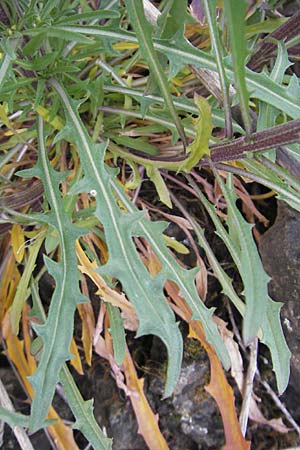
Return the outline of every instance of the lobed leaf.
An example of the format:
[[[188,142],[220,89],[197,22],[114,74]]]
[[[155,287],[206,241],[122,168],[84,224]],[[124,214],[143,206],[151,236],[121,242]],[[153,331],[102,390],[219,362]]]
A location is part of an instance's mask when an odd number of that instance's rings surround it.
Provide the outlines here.
[[[106,437],[99,427],[93,413],[93,400],[84,401],[66,365],[64,365],[60,373],[60,381],[66,394],[68,401],[68,403],[76,419],[76,421],[72,428],[80,430],[93,447],[98,450],[112,450],[112,440]]]
[[[80,119],[74,103],[67,95],[64,90],[56,81],[52,79],[51,83],[60,95],[64,106],[67,118],[67,126],[57,138],[66,137],[76,144],[85,176],[72,187],[72,194],[80,192],[93,192],[96,198],[96,209],[95,214],[103,226],[109,253],[109,261],[101,268],[100,273],[118,279],[121,283],[124,290],[131,301],[139,317],[139,326],[137,336],[148,334],[154,334],[161,338],[168,350],[168,365],[165,392],[166,397],[171,394],[178,378],[182,359],[182,338],[175,320],[174,314],[166,301],[163,291],[165,280],[164,274],[152,277],[141,260],[133,241],[133,236],[137,235],[138,224],[142,219],[143,213],[137,211],[122,213],[116,201],[114,189],[117,184],[115,180],[116,172],[104,164],[104,155],[106,144],[95,145],[88,134]],[[158,225],[161,233],[162,226]]]
[[[35,332],[43,339],[43,348],[41,358],[36,372],[29,378],[35,392],[32,404],[30,422],[30,429],[35,431],[43,426],[44,420],[47,415],[54,395],[55,389],[63,363],[71,358],[70,347],[73,334],[73,319],[77,303],[86,301],[79,289],[79,282],[75,249],[75,240],[83,233],[71,223],[64,210],[59,189],[59,185],[63,176],[54,171],[49,162],[43,140],[43,119],[39,118],[38,136],[39,140],[39,156],[37,164],[34,169],[27,171],[28,175],[39,176],[42,180],[45,194],[51,208],[50,214],[43,219],[57,230],[60,245],[61,261],[55,262],[47,257],[44,258],[47,269],[54,279],[56,284],[46,322],[42,325],[34,325]],[[22,171],[23,175],[27,173]]]
[[[199,297],[195,284],[195,276],[199,269],[198,267],[191,270],[186,270],[175,260],[165,244],[164,237],[160,232],[161,226],[159,222],[154,224],[142,217],[138,224],[137,232],[146,239],[160,261],[162,268],[162,272],[168,280],[174,281],[180,290],[181,295],[185,298],[193,314],[192,319],[201,321],[204,329],[207,341],[213,346],[218,356],[227,370],[230,366],[230,361],[227,351],[219,334],[216,326],[212,320],[213,309],[208,309]],[[122,203],[128,212],[134,213],[138,211],[135,205],[129,199],[123,190],[119,185],[114,184],[114,188]]]
[[[258,330],[258,336],[262,342],[268,346],[271,354],[274,372],[275,372],[278,390],[281,394],[285,390],[289,380],[289,365],[290,353],[283,334],[279,316],[281,304],[273,302],[267,294],[265,301],[266,305],[265,316],[261,316],[261,329]],[[243,317],[245,314],[245,305],[238,296],[232,286],[231,281],[214,256],[204,238],[204,233],[198,228],[197,223],[193,223],[200,245],[203,246],[215,273],[218,277],[223,289],[224,294],[231,300]],[[237,266],[239,269],[241,265],[239,261],[240,248],[232,239],[224,227],[216,213],[214,206],[205,197],[193,181],[190,176],[187,176],[188,180],[194,189],[210,216],[216,228],[217,233],[224,242]],[[264,275],[265,283],[267,279]]]
[[[221,178],[217,175],[218,182],[221,188],[227,204],[227,216],[228,236],[231,242],[231,246],[235,248],[234,260],[242,279],[244,287],[243,295],[245,296],[246,304],[245,313],[243,321],[243,336],[246,346],[256,337],[266,315],[267,307],[268,290],[267,286],[270,278],[265,272],[252,233],[253,225],[246,222],[236,205],[237,198],[233,187],[232,176],[228,177],[227,186],[222,182]]]
[[[153,39],[154,48],[158,51],[168,56],[170,64],[170,71],[169,78],[175,76],[180,69],[188,64],[192,64],[198,67],[217,71],[217,67],[213,57],[192,45],[181,35],[177,33],[172,39],[164,40]],[[252,72],[250,69],[246,69],[245,77],[248,91],[251,92],[251,98],[256,98],[270,104],[293,118],[300,118],[300,108],[298,103],[288,90],[288,89],[276,83],[264,74]],[[81,26],[58,26],[55,28],[80,34],[86,34],[111,41],[125,41],[137,43],[138,41],[134,34],[129,32],[114,28]],[[234,73],[230,64],[226,60],[225,67],[226,76],[232,83],[234,80]],[[26,34],[36,34],[36,29],[26,31]]]

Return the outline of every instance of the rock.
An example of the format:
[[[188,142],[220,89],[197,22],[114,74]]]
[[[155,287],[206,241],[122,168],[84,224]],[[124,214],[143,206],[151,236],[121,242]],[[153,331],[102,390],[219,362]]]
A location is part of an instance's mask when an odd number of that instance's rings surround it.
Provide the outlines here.
[[[300,391],[300,325],[300,213],[290,207],[284,201],[278,201],[278,213],[275,221],[273,225],[261,238],[259,245],[260,252],[265,269],[272,278],[269,284],[269,291],[271,298],[284,304],[281,311],[281,315],[284,332],[289,347],[292,353],[291,364],[291,375],[290,384],[299,397]]]
[[[201,348],[197,342],[196,345],[200,352],[195,359],[190,357],[187,353],[186,349],[192,345],[190,338],[185,341],[185,349],[182,367],[180,377],[173,395],[162,402],[158,402],[155,409],[159,416],[159,421],[161,430],[167,430],[167,436],[170,449],[175,450],[189,449],[190,450],[209,450],[220,449],[224,443],[224,435],[223,426],[219,411],[216,404],[213,399],[204,389],[209,382],[210,374],[209,362],[206,353]],[[164,386],[163,380],[159,379],[154,379],[150,381],[149,394],[154,394],[155,397],[162,395]]]

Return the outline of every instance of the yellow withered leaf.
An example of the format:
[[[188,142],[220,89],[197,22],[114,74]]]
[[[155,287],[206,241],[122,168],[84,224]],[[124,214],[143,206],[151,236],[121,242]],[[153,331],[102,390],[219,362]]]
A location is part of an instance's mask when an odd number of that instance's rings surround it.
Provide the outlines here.
[[[24,257],[25,247],[25,240],[24,233],[22,227],[18,224],[14,224],[10,232],[11,236],[11,243],[13,251],[15,258],[18,263],[21,263]]]

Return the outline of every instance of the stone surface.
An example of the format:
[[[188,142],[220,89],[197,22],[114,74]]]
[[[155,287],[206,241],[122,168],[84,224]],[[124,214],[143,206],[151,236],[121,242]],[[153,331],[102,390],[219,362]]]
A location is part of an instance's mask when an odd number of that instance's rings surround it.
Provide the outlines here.
[[[284,331],[288,345],[292,353],[291,364],[291,376],[290,383],[294,391],[300,394],[300,288],[300,213],[288,206],[285,202],[278,201],[278,213],[275,221],[272,227],[262,236],[259,246],[262,259],[265,269],[272,279],[269,285],[269,291],[271,296],[274,300],[283,302],[281,313],[282,322]]]
[[[196,342],[196,345],[201,352],[196,356],[193,349],[191,352],[191,339],[185,340],[185,349],[182,367],[181,374],[173,395],[162,402],[157,402],[155,409],[159,415],[159,422],[162,430],[167,430],[167,436],[170,449],[175,450],[180,450],[184,449],[193,450],[217,450],[221,449],[224,442],[224,434],[223,427],[219,411],[216,404],[210,395],[205,390],[205,386],[209,383],[210,373],[209,362],[206,354]],[[151,381],[149,388],[149,394],[153,394],[156,398],[162,396],[164,385],[163,380],[156,378]]]

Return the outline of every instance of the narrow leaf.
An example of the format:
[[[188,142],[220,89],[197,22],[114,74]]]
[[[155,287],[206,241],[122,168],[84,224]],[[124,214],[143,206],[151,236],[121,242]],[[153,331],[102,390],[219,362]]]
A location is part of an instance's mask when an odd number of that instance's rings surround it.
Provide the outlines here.
[[[213,57],[209,55],[205,52],[193,46],[187,41],[183,35],[176,34],[174,38],[167,40],[159,40],[153,39],[154,49],[167,55],[171,65],[170,69],[172,77],[175,76],[180,68],[188,64],[192,64],[198,67],[206,68],[217,72],[217,67]],[[264,74],[252,72],[251,70],[245,68],[246,72],[247,91],[251,92],[251,98],[257,98],[277,108],[293,118],[300,118],[300,108],[298,103],[286,88],[277,84]],[[78,26],[65,26],[63,27],[55,27],[58,29],[96,36],[113,41],[127,41],[133,43],[137,43],[138,41],[134,34],[125,31],[100,27]],[[225,62],[225,71],[227,76],[230,81],[234,82],[234,72],[230,64]],[[36,32],[34,29],[29,32],[34,35]]]
[[[281,303],[273,302],[267,295],[267,307],[265,315],[262,319],[262,334],[259,329],[258,336],[262,342],[269,347],[272,359],[274,372],[275,372],[278,390],[281,394],[285,389],[289,380],[289,368],[290,352],[287,346],[282,330],[280,319],[280,314]],[[199,231],[199,227],[194,220],[195,230],[199,240],[200,245],[204,248],[211,265],[221,284],[224,292],[236,307],[243,317],[245,313],[245,305],[238,296],[232,286],[232,282],[218,262],[210,248],[206,242],[204,234]],[[190,176],[187,176],[189,182],[197,194],[210,216],[216,228],[218,234],[225,244],[238,268],[239,266],[239,254],[237,246],[232,241],[216,213],[214,206],[209,202],[199,189]]]
[[[211,318],[214,309],[208,309],[199,297],[195,284],[195,280],[196,272],[200,269],[192,270],[186,270],[175,260],[169,251],[164,241],[164,235],[159,234],[156,229],[160,224],[152,224],[148,219],[141,219],[138,224],[138,231],[148,242],[158,258],[161,264],[163,273],[165,274],[166,278],[175,282],[179,288],[182,296],[184,297],[192,311],[194,320],[200,320],[203,325],[208,342],[213,346],[223,364],[227,370],[230,366],[229,357],[226,349],[219,334],[216,326]],[[119,185],[114,184],[114,188],[118,196],[128,211],[133,213],[138,210],[135,206],[129,199]]]
[[[217,0],[203,0],[202,2],[206,17],[207,22],[209,29],[212,48],[215,56],[220,80],[220,85],[222,90],[223,98],[223,102],[225,113],[225,117],[226,129],[228,137],[232,135],[232,129],[231,108],[230,110],[231,104],[229,92],[229,83],[225,71],[223,60],[223,55],[219,33],[219,30],[217,25],[216,14]]]
[[[143,5],[143,0],[138,0],[134,1],[129,0],[125,0],[126,5],[131,23],[132,26],[136,33],[141,53],[148,63],[150,71],[154,77],[164,98],[166,106],[168,109],[176,126],[184,146],[186,146],[186,141],[184,131],[177,114],[170,94],[168,81],[164,73],[153,45],[151,27],[145,17]]]
[[[24,346],[22,341],[12,334],[9,325],[6,329],[6,333],[5,337],[7,348],[7,353],[11,361],[12,361],[16,368],[29,397],[32,398],[34,394],[33,388],[29,382],[28,379],[35,367],[26,359],[24,352]],[[47,420],[44,424],[54,423],[47,428],[47,429],[55,442],[62,448],[71,448],[75,450],[79,450],[74,439],[72,430],[65,425],[55,410],[51,406]]]
[[[70,348],[73,332],[73,319],[77,303],[87,300],[80,292],[75,249],[75,240],[82,232],[71,224],[63,208],[59,188],[62,176],[54,171],[50,165],[44,144],[43,127],[43,120],[39,117],[39,158],[34,171],[42,180],[46,197],[51,207],[51,212],[47,220],[58,232],[61,254],[61,262],[57,263],[45,257],[45,262],[48,270],[55,280],[56,286],[53,294],[47,319],[44,325],[34,325],[36,333],[43,338],[43,349],[40,361],[36,372],[29,378],[35,392],[31,411],[30,430],[36,430],[41,427],[50,407],[63,363],[71,358]],[[64,327],[67,320],[69,327]]]
[[[250,343],[257,335],[262,325],[267,312],[268,290],[267,286],[270,279],[264,270],[252,232],[252,225],[246,222],[236,205],[237,198],[235,194],[232,180],[232,176],[229,176],[227,185],[225,186],[220,177],[216,175],[227,204],[227,222],[229,235],[232,245],[236,250],[235,264],[236,264],[243,281],[246,304],[246,308],[243,323],[243,337],[246,344]]]
[[[22,310],[26,300],[27,296],[27,290],[29,286],[30,279],[32,275],[41,246],[44,238],[42,233],[31,245],[29,248],[29,253],[25,268],[20,281],[17,287],[16,293],[12,304],[10,308],[10,317],[13,333],[17,335],[19,330],[19,324]]]
[[[19,40],[16,38],[11,40],[11,42],[7,41],[7,45],[11,47],[11,52],[7,51],[5,54],[4,58],[2,59],[2,63],[0,69],[0,88],[2,88],[2,84],[3,84],[10,69],[12,62],[15,58],[14,51],[17,47]]]
[[[113,342],[114,358],[117,364],[120,365],[123,363],[125,357],[126,349],[126,342],[123,321],[119,309],[111,304],[107,303],[106,307],[108,311],[110,320],[110,330],[112,337]]]
[[[227,19],[227,23],[229,32],[232,55],[232,60],[236,91],[237,89],[242,116],[247,136],[250,136],[251,132],[251,122],[249,110],[249,94],[247,90],[246,81],[245,63],[246,59],[246,47],[245,24],[246,4],[246,0],[224,0],[223,7]]]
[[[66,394],[68,401],[68,403],[76,419],[76,421],[72,428],[80,430],[93,447],[98,450],[112,450],[112,440],[106,437],[101,430],[93,414],[93,400],[84,401],[66,365],[64,365],[60,373],[60,381]]]

